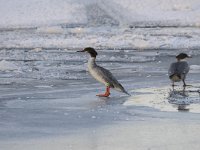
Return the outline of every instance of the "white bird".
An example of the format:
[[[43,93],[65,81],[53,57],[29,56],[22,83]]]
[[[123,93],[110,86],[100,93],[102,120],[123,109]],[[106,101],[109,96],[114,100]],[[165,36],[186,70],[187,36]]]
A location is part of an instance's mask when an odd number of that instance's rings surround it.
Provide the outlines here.
[[[184,53],[180,53],[180,54],[176,56],[177,62],[172,63],[170,66],[169,71],[168,69],[169,78],[170,78],[172,82],[172,86],[174,86],[174,82],[178,82],[181,81],[183,82],[183,86],[186,86],[185,79],[189,71],[189,69],[190,69],[188,64],[187,61],[184,60],[187,58],[191,58],[191,56],[188,56],[188,55]]]
[[[104,97],[108,97],[110,94],[110,88],[112,88],[116,90],[127,94],[130,95],[124,88],[117,80],[112,74],[110,71],[102,67],[97,65],[95,61],[98,54],[95,50],[95,49],[90,47],[86,47],[84,50],[78,51],[76,52],[85,52],[89,53],[91,57],[89,58],[88,63],[88,69],[91,75],[98,81],[106,86],[106,92],[103,94],[99,94],[95,96]]]

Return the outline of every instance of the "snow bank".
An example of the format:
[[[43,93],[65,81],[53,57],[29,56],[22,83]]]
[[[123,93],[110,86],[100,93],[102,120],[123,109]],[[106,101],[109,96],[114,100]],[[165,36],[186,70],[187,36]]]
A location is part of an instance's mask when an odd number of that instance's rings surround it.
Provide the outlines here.
[[[198,26],[200,25],[200,8],[200,1],[196,0],[160,0],[126,0],[120,1],[122,0],[102,0],[102,2],[107,10],[108,12],[109,10],[113,17],[121,22],[121,24],[133,24],[137,22],[141,23],[145,21],[145,24],[152,24],[152,22],[156,23],[157,24],[168,24],[172,23],[176,25],[186,25],[184,24],[190,25],[192,24]]]
[[[126,24],[134,24],[136,23],[140,25],[142,24],[148,25],[153,23],[165,25],[167,24],[184,25],[191,25],[200,26],[200,1],[198,0],[136,0],[95,0],[91,1],[91,0],[84,1],[80,0],[31,0],[28,1],[24,0],[0,0],[0,28],[15,27],[32,27],[44,25],[71,24],[83,24],[87,23],[90,16],[93,16],[93,19],[97,18],[101,20],[100,16],[103,18],[110,17],[120,23],[121,25]],[[94,9],[95,6],[98,6],[99,10]],[[91,5],[91,3],[96,3],[95,5]],[[102,13],[105,15],[98,15]],[[99,12],[100,9],[103,12]]]
[[[1,28],[14,27],[34,27],[40,25],[49,25],[63,23],[76,23],[78,24],[85,23],[86,17],[84,12],[84,8],[82,4],[74,3],[73,0],[28,0],[30,1],[24,0],[0,0],[0,26]]]

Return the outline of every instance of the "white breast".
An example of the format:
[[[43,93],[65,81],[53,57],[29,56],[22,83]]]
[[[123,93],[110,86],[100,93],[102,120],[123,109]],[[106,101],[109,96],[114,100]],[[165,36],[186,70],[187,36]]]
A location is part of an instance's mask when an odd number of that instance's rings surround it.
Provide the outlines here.
[[[99,74],[98,68],[95,62],[95,58],[90,58],[88,62],[88,70],[89,72],[92,76],[93,77],[98,81],[103,84],[107,85],[107,83],[103,78],[100,73]]]

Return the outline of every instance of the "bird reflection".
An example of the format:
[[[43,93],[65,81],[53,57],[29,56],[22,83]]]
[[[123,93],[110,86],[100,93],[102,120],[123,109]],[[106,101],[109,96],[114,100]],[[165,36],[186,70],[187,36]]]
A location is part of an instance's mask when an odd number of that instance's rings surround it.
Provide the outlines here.
[[[175,105],[173,106],[177,107],[177,110],[180,111],[189,111],[189,108],[186,108],[191,104],[187,102],[187,98],[189,97],[188,91],[186,91],[186,87],[182,87],[184,88],[180,90],[175,90],[173,87],[172,89],[169,93],[168,101],[169,103]]]

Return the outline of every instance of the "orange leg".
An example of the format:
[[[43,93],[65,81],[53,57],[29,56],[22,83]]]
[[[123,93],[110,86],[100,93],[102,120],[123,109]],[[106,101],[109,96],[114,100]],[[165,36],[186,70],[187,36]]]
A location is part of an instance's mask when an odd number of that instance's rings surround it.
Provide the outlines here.
[[[110,94],[110,87],[108,87],[110,86],[106,87],[106,91],[105,94],[99,94],[95,96],[104,97],[108,97]]]

